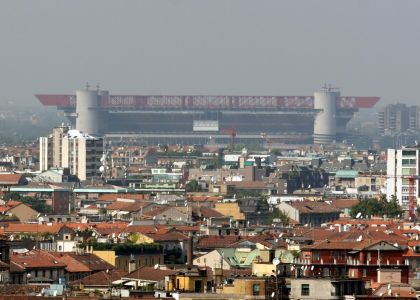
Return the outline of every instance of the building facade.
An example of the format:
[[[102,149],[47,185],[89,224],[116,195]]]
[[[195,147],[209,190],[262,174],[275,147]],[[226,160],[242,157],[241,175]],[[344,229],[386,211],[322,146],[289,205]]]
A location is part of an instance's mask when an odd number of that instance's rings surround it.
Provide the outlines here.
[[[68,126],[62,126],[54,128],[52,134],[47,137],[40,137],[40,170],[45,171],[52,167],[65,168],[69,168],[71,175],[76,175],[81,180],[85,180],[100,175],[101,158],[103,154],[103,138],[94,136],[72,129]]]
[[[393,134],[403,132],[407,130],[411,130],[416,131],[420,129],[419,123],[420,117],[420,111],[419,106],[408,106],[405,104],[389,104],[378,113],[378,129],[381,134]]]
[[[386,184],[387,198],[390,199],[395,196],[404,210],[408,210],[409,206],[410,190],[410,177],[413,177],[412,184],[413,182],[412,191],[416,200],[415,206],[417,206],[420,199],[419,188],[419,181],[415,177],[419,177],[419,172],[420,146],[410,147],[399,149],[388,149],[387,156],[387,180]]]

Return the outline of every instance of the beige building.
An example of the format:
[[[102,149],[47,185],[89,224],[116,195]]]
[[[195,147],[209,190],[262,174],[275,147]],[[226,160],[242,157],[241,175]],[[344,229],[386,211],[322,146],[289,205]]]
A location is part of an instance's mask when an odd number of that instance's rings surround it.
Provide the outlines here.
[[[29,206],[23,203],[18,202],[14,201],[9,201],[5,206],[1,206],[0,209],[4,215],[5,214],[9,216],[14,216],[19,219],[19,221],[23,223],[31,221],[35,221],[37,220],[38,212],[33,209]]]
[[[235,220],[245,220],[245,216],[240,210],[239,204],[235,201],[236,202],[219,202],[215,203],[214,211],[215,210],[225,216],[229,216],[233,218]]]
[[[77,130],[74,130],[67,126],[61,126],[53,129],[53,132],[47,137],[40,137],[40,170],[45,171],[52,167],[69,168],[70,174],[75,175],[81,180],[85,180],[92,177],[100,175],[99,169],[101,165],[100,160],[103,154],[103,139],[99,137],[95,137]]]

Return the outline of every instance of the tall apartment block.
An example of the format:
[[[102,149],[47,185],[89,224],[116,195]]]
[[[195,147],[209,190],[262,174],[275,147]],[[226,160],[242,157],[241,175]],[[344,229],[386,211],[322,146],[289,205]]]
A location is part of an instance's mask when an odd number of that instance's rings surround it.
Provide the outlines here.
[[[391,199],[391,197],[395,195],[403,209],[407,211],[409,207],[410,185],[410,176],[419,176],[420,163],[420,149],[419,145],[414,147],[408,147],[400,149],[388,149],[387,154],[387,182],[386,186],[387,194],[387,199]],[[420,205],[419,182],[416,178],[414,181],[414,194],[417,200],[416,207],[419,203]]]
[[[396,133],[400,133],[409,130],[417,131],[420,130],[420,111],[419,106],[408,106],[405,104],[391,104],[388,105],[378,113],[378,129],[381,134],[387,134],[391,135]]]
[[[59,127],[54,128],[52,133],[47,137],[40,137],[40,170],[45,171],[52,167],[69,168],[70,174],[75,175],[81,180],[85,180],[100,175],[99,169],[101,165],[100,159],[103,153],[103,138],[99,137],[95,137],[63,125]]]

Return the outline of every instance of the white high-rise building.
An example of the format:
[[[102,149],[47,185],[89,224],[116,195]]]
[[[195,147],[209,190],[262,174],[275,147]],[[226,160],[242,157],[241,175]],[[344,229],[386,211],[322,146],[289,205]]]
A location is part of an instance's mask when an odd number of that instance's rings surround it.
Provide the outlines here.
[[[410,186],[410,177],[414,177],[419,176],[420,160],[420,147],[416,146],[417,147],[408,147],[400,149],[388,149],[387,154],[387,182],[386,186],[387,192],[387,199],[391,199],[391,197],[395,195],[399,202],[399,203],[404,210],[408,210],[409,206]],[[414,194],[417,199],[416,206],[420,204],[419,182],[416,178],[414,181]]]
[[[71,129],[67,126],[55,127],[53,133],[47,137],[40,137],[40,170],[44,171],[52,167],[69,168],[70,174],[75,175],[81,180],[85,180],[100,175],[99,169],[101,165],[100,159],[101,159],[103,152],[103,138],[99,137],[95,137],[88,134],[83,133],[78,130]]]

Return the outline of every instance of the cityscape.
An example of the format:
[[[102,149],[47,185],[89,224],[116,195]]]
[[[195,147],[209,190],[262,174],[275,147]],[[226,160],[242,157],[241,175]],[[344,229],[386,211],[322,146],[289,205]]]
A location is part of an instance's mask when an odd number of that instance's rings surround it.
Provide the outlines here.
[[[344,55],[349,71],[354,63],[361,71],[348,78],[331,61],[322,61],[329,73],[306,71],[294,79],[292,67],[284,71],[290,78],[271,87],[271,67],[279,62],[261,48],[243,48],[256,89],[251,89],[248,74],[239,68],[229,83],[224,76],[231,71],[225,59],[236,61],[242,52],[200,44],[202,32],[222,45],[248,42],[248,33],[267,42],[270,47],[279,47],[270,33],[281,29],[270,27],[271,22],[292,24],[300,9],[324,10],[329,31],[335,10],[343,17],[356,13],[363,25],[336,24],[351,43],[361,37],[373,50],[381,41],[388,14],[414,22],[413,30],[420,28],[420,22],[411,18],[420,6],[409,1],[397,13],[389,0],[363,7],[343,1],[345,9],[330,1],[317,1],[319,8],[303,2],[284,1],[283,19],[274,21],[263,16],[278,13],[279,3],[269,1],[261,7],[248,1],[193,2],[182,0],[175,4],[163,0],[127,2],[127,7],[106,1],[96,12],[90,2],[77,18],[81,25],[66,23],[73,18],[67,13],[82,9],[78,0],[55,7],[50,0],[27,6],[5,5],[6,10],[17,18],[4,16],[5,20],[21,20],[10,28],[6,50],[13,64],[33,70],[18,53],[43,53],[45,69],[26,81],[24,72],[18,90],[14,79],[0,68],[0,79],[7,78],[0,94],[0,300],[69,300],[129,299],[222,300],[251,299],[327,300],[420,299],[420,103],[410,89],[402,89],[403,82],[415,91],[413,82],[401,79],[393,62],[354,44],[354,51],[363,51],[370,63]],[[173,49],[161,48],[159,43],[140,46],[135,39],[123,49],[113,48],[115,56],[109,56],[102,38],[109,37],[108,47],[134,33],[150,38],[175,39]],[[294,41],[296,32],[309,39],[314,28],[324,28],[321,19],[280,32],[287,41]],[[22,46],[23,37],[11,37],[15,29],[29,39],[34,31],[23,19],[47,18],[31,24],[49,45],[40,46],[42,39],[33,38],[33,51]],[[199,44],[202,52],[198,61],[211,65],[220,58],[220,74],[207,66],[191,76],[196,59],[188,49]],[[152,62],[169,73],[155,71],[144,60],[140,69],[130,45],[144,55],[157,53]],[[370,61],[388,64],[397,86],[386,84],[387,73],[378,71],[372,78]],[[343,46],[317,44],[313,38],[312,52],[344,53]],[[85,64],[84,53],[106,57],[107,69],[100,67],[104,61]],[[214,12],[227,27],[214,35],[210,33],[221,24],[207,24]],[[123,17],[120,24],[97,23],[115,13]],[[63,53],[52,49],[68,38],[74,46]],[[167,61],[184,61],[174,77]],[[305,59],[291,55],[301,47],[289,45],[291,58],[299,66]],[[243,29],[229,23],[246,17],[251,22]],[[92,36],[89,26],[102,26],[109,32]],[[86,41],[82,56],[75,35]],[[411,72],[404,59],[412,60],[410,49],[400,62]],[[141,20],[137,26],[127,26],[138,13]],[[50,18],[63,33],[55,37]],[[166,8],[179,15],[168,21]],[[375,28],[376,35],[364,36],[360,26],[369,32]],[[369,23],[374,15],[384,28]],[[132,87],[127,84],[136,76],[139,82]],[[150,81],[141,81],[145,72],[151,76]],[[181,56],[167,58],[171,50]],[[224,29],[233,40],[223,39]],[[410,41],[406,48],[420,46]],[[70,78],[77,73],[78,85]],[[377,8],[388,12],[378,15]],[[128,75],[135,67],[137,75]],[[104,73],[119,73],[113,77]]]

